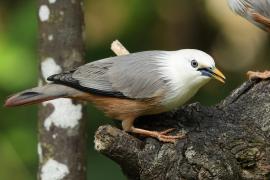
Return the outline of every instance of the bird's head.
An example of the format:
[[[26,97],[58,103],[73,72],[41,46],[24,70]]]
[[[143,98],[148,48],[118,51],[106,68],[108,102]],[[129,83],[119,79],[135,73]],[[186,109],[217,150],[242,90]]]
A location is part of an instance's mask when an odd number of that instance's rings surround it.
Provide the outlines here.
[[[191,49],[184,49],[176,52],[177,61],[176,59],[174,65],[177,67],[179,76],[181,76],[181,79],[184,79],[186,83],[188,83],[200,86],[200,85],[204,85],[206,83],[212,78],[213,78],[223,83],[225,83],[225,77],[221,72],[221,71],[216,68],[215,63],[212,57],[209,55],[199,50]],[[181,58],[180,60],[178,59]]]

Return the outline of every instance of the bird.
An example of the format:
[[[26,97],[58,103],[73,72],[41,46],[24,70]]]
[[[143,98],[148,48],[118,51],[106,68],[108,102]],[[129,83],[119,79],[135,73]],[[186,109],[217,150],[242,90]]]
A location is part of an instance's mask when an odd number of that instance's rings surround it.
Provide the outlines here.
[[[246,19],[250,22],[266,32],[270,33],[270,0],[227,0],[229,6],[232,11]],[[270,77],[270,71],[258,72],[248,71],[247,74],[250,80],[251,79],[255,79],[259,78],[262,79],[266,79]]]
[[[171,110],[182,105],[195,95],[200,88],[213,78],[225,84],[225,77],[220,70],[216,68],[214,60],[211,56],[202,51],[194,49],[183,49],[174,51],[162,51],[156,50],[133,53],[126,55],[111,57],[91,62],[76,68],[70,71],[66,71],[48,77],[47,80],[52,82],[43,86],[37,87],[20,92],[7,99],[5,103],[5,107],[11,107],[38,103],[59,98],[68,98],[87,101],[94,104],[95,106],[104,111],[107,116],[122,121],[122,127],[124,131],[141,135],[155,138],[162,142],[175,142],[183,137],[182,135],[169,135],[167,134],[175,129],[171,128],[163,131],[153,131],[137,128],[133,124],[135,119],[141,116],[157,114]]]

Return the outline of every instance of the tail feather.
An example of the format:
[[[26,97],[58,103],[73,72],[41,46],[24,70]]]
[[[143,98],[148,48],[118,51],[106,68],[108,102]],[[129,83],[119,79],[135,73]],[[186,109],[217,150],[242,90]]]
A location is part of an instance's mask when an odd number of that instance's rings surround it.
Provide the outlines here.
[[[43,86],[30,89],[20,92],[12,96],[7,99],[4,105],[6,107],[12,107],[24,105],[34,104],[54,99],[64,97],[71,97],[75,94],[79,92],[78,91],[72,88],[63,85],[55,84],[50,84]]]

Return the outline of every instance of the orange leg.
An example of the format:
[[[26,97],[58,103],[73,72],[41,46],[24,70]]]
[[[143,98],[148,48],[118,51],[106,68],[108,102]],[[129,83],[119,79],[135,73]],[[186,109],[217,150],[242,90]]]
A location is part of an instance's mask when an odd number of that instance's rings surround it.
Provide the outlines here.
[[[144,136],[151,137],[155,138],[162,142],[174,143],[178,140],[176,139],[181,139],[185,138],[185,134],[170,135],[166,135],[170,132],[176,129],[172,128],[160,132],[156,131],[152,131],[138,128],[133,127],[133,120],[131,121],[125,120],[121,122],[124,130],[128,132],[136,133]]]
[[[266,79],[270,78],[270,71],[259,72],[249,71],[247,73],[248,78],[252,80],[253,79]]]
[[[175,135],[167,135],[167,133],[172,131],[172,129],[169,129],[161,132],[155,131],[151,131],[138,128],[132,127],[130,131],[131,132],[136,133],[141,135],[155,138],[162,142],[174,143],[178,140],[176,139],[181,139],[185,138],[185,134],[180,134],[173,136]]]

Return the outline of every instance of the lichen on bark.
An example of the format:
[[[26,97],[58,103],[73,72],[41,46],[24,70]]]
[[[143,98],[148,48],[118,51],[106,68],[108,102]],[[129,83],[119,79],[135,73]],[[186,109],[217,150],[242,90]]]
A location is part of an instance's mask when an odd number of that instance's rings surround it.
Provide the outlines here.
[[[38,175],[38,179],[86,179],[86,141],[85,118],[83,118],[83,103],[71,100],[56,100],[49,101],[40,106],[39,115],[39,151],[42,152],[42,158],[40,158]],[[83,36],[84,26],[84,18],[82,8],[82,0],[70,1],[38,0],[39,20],[39,58],[41,62],[41,71],[40,78],[43,84],[46,83],[46,78],[53,73],[57,73],[75,68],[83,64],[84,50]],[[71,112],[73,115],[66,115]],[[55,171],[48,171],[51,169]]]

